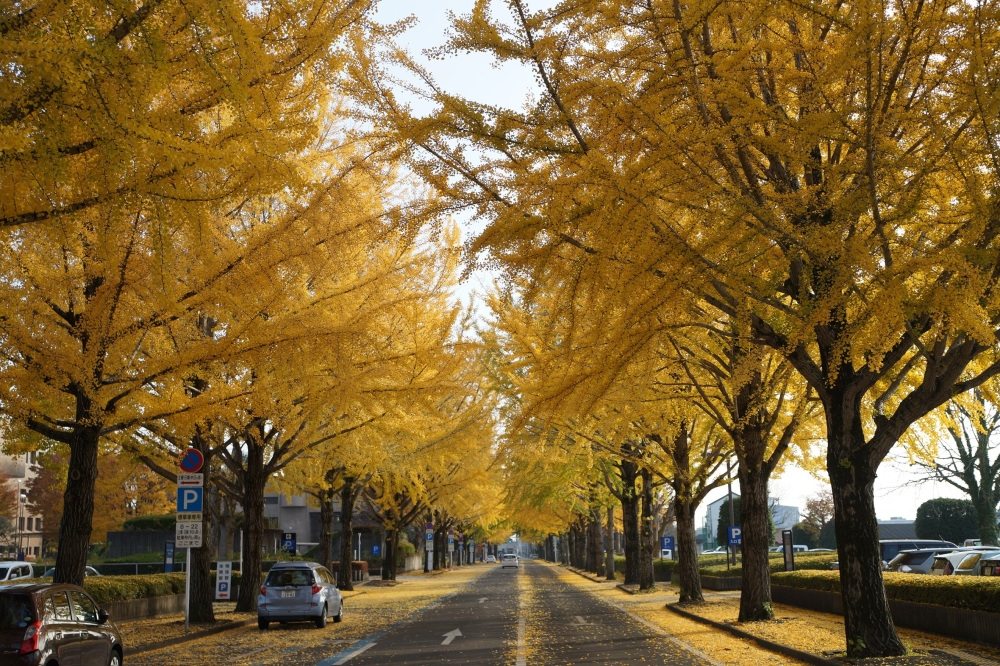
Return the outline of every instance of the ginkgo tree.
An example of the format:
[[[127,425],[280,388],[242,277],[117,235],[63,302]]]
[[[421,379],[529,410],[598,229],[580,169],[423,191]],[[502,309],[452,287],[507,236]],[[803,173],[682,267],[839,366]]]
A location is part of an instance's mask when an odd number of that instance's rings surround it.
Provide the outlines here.
[[[224,323],[220,329],[205,325],[228,300],[252,292],[254,266],[244,259],[268,244],[236,249],[218,221],[226,220],[230,231],[247,200],[306,190],[313,175],[298,164],[299,155],[316,141],[329,108],[331,85],[345,58],[332,45],[360,23],[369,2],[235,3],[225,1],[194,4],[155,0],[141,3],[6,4],[0,34],[3,41],[0,122],[3,169],[0,178],[0,281],[0,331],[4,361],[0,376],[0,401],[12,419],[69,448],[69,468],[55,580],[82,583],[94,507],[93,495],[100,439],[183,409],[203,395],[188,390],[186,371],[215,357],[249,334]],[[260,320],[250,316],[241,323],[251,328]]]
[[[478,211],[488,224],[474,247],[508,270],[542,281],[565,264],[604,279],[600,288],[620,294],[622,310],[636,312],[656,278],[695,294],[727,316],[748,318],[752,340],[782,354],[816,393],[826,418],[827,466],[835,502],[847,652],[852,657],[899,655],[906,651],[894,630],[881,579],[872,488],[879,465],[915,421],[959,392],[973,388],[997,374],[997,183],[996,104],[998,17],[994,6],[936,3],[843,4],[587,1],[535,13],[513,0],[505,21],[492,17],[485,1],[454,21],[454,33],[443,51],[483,51],[501,62],[521,62],[537,73],[537,95],[524,111],[495,107],[446,95],[417,67],[411,67],[438,108],[427,118],[415,118],[371,60],[359,59],[358,78],[375,81],[366,98],[389,137],[412,150],[412,167],[445,195]],[[636,352],[625,336],[610,357],[624,359]]]

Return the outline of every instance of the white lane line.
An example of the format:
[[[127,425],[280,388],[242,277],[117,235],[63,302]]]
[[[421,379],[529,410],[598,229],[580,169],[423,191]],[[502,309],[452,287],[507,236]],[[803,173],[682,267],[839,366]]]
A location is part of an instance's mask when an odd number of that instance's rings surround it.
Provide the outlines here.
[[[375,646],[376,644],[375,642],[371,642],[356,650],[352,652],[338,661],[334,662],[334,666],[341,666],[347,663],[351,659],[361,654],[367,650]]]

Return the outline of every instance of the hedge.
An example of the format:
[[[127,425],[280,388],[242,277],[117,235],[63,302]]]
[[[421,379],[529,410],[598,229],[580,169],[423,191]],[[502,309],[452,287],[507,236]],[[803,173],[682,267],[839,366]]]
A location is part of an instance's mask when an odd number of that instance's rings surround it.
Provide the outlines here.
[[[722,577],[740,577],[742,573],[742,565],[738,564],[727,569],[725,555],[699,557],[699,569],[702,575]],[[838,559],[837,553],[823,553],[811,555],[807,552],[795,554],[795,564],[796,570],[811,570],[830,571],[830,564]],[[772,575],[784,571],[784,561],[782,553],[769,553],[769,569]]]
[[[709,555],[699,557],[699,570],[702,575],[721,577],[740,577],[742,573],[742,565],[731,566],[727,569],[725,555]],[[800,570],[830,570],[830,563],[837,560],[837,553],[820,553],[812,556],[807,553],[798,553],[795,559],[796,568]],[[658,572],[670,572],[672,576],[678,571],[679,561],[673,560],[654,558],[654,570]],[[784,571],[784,564],[783,555],[779,553],[772,553],[768,555],[771,574]],[[625,566],[625,560],[624,556],[615,555],[615,571],[624,574]]]
[[[184,593],[185,585],[185,573],[170,573],[168,574],[134,575],[124,576],[97,576],[87,577],[84,581],[84,589],[99,603],[164,596]]]
[[[938,576],[883,572],[886,595],[889,600],[920,603],[995,613],[1000,609],[1000,577],[964,576]],[[772,573],[771,584],[828,592],[840,593],[840,573],[836,571],[804,571]]]

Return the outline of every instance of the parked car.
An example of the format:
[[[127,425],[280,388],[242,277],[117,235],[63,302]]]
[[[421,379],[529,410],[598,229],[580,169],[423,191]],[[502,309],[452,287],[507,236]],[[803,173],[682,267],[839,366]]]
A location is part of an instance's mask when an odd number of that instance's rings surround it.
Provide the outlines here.
[[[501,563],[503,568],[511,567],[518,568],[519,566],[518,556],[514,554],[510,553],[505,553],[502,557]]]
[[[1000,576],[1000,557],[985,557],[980,560],[980,575],[985,576]]]
[[[496,557],[493,555],[487,555],[485,559],[486,563],[496,563]]]
[[[910,550],[932,548],[957,548],[956,544],[949,541],[939,540],[913,539],[886,539],[879,541],[879,546],[883,568],[903,550]]]
[[[271,622],[314,621],[318,629],[325,627],[329,616],[333,617],[334,622],[341,622],[343,618],[343,598],[336,585],[336,577],[328,570],[316,562],[279,562],[270,569],[258,596],[258,625],[260,630],[266,630]]]
[[[102,575],[93,567],[88,564],[85,568],[85,577],[98,576]],[[54,578],[55,569],[54,567],[49,569],[42,574],[41,578]]]
[[[983,550],[981,546],[973,550],[960,550],[936,556],[929,572],[930,575],[980,575],[980,560],[993,558],[1000,556],[1000,549]]]
[[[34,578],[33,567],[28,563],[17,561],[4,561],[0,563],[0,582],[5,582],[23,579]]]
[[[123,644],[118,629],[108,616],[81,587],[70,585],[47,583],[18,583],[0,587],[0,644],[4,649],[0,650],[0,666],[37,666],[53,664],[69,664],[122,666]]]
[[[729,550],[725,547],[719,547],[714,548],[716,549],[704,551],[700,554],[703,555],[728,554]]]
[[[955,552],[952,548],[946,547],[942,548],[927,548],[902,551],[885,566],[886,571],[906,573],[923,574],[929,573],[935,557],[944,553]]]

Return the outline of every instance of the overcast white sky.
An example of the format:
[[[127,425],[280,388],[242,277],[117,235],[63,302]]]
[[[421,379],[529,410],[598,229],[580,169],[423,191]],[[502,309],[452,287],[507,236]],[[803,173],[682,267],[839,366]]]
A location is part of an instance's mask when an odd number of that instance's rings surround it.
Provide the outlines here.
[[[475,54],[456,56],[442,60],[418,59],[432,72],[438,84],[447,90],[487,103],[517,108],[533,93],[535,84],[529,69],[511,65],[496,69],[488,57]],[[400,42],[417,57],[422,50],[442,45],[448,25],[447,11],[461,14],[469,12],[474,4],[471,0],[440,0],[417,2],[402,0],[382,0],[377,18],[385,22],[400,20],[412,14],[420,21],[404,35]],[[960,493],[949,485],[929,482],[918,485],[909,484],[916,476],[905,460],[895,463],[887,461],[883,464],[876,483],[876,511],[879,519],[899,518],[914,519],[917,507],[924,501],[937,497],[961,497]],[[793,468],[771,483],[771,496],[780,499],[782,504],[797,506],[804,511],[805,500],[823,489],[823,483],[801,469]],[[508,16],[506,3],[493,1],[494,15],[499,18]],[[533,11],[555,3],[534,1],[527,3]],[[723,488],[713,492],[705,502],[711,502],[726,493]],[[481,285],[475,284],[470,287],[481,292]],[[699,525],[705,511],[698,514]],[[738,493],[738,486],[734,486],[734,493]],[[475,223],[467,221],[466,227]]]

